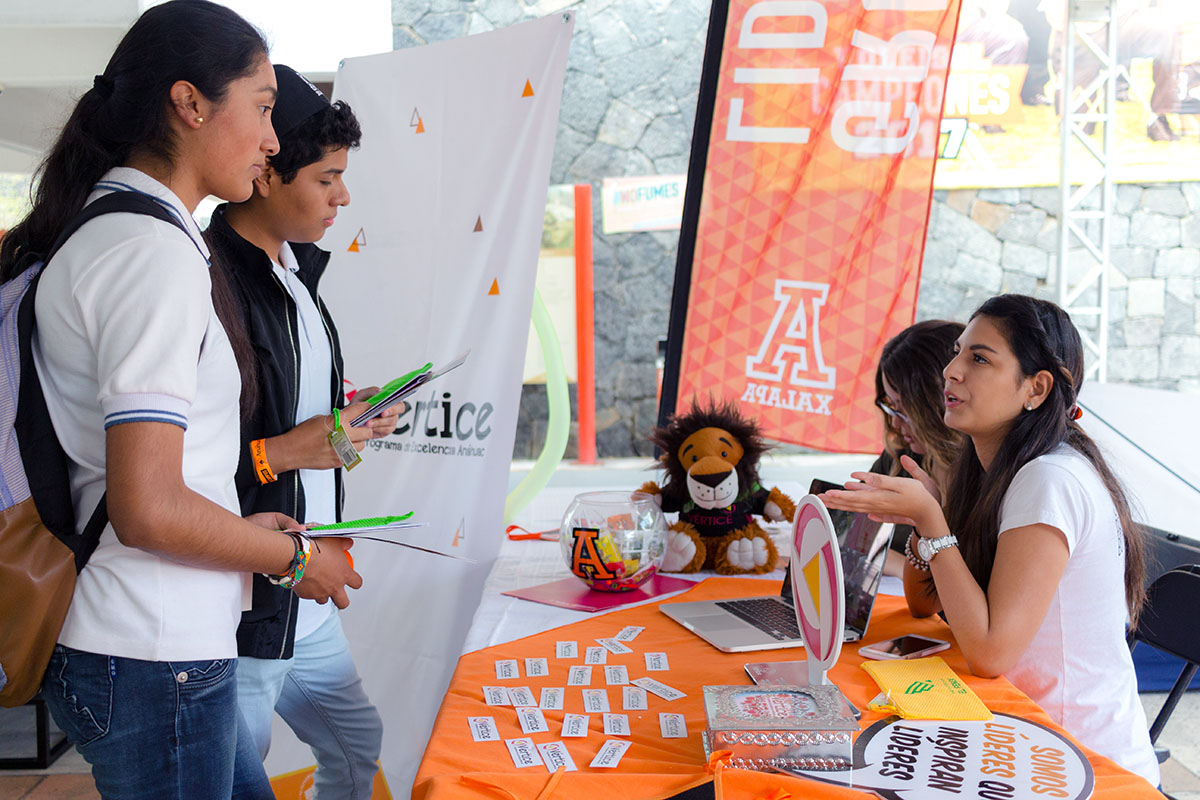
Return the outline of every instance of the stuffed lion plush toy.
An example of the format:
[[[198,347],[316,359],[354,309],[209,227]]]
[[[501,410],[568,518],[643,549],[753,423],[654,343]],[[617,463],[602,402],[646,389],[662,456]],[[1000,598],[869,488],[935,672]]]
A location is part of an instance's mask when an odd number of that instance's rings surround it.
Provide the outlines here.
[[[649,439],[663,451],[660,467],[666,471],[666,483],[661,488],[654,481],[643,484],[641,491],[654,495],[664,512],[679,512],[679,520],[669,528],[665,558],[660,569],[665,572],[694,572],[707,568],[722,574],[766,573],[775,569],[779,557],[774,543],[754,518],[755,513],[773,521],[793,520],[795,502],[776,488],[765,490],[760,486],[757,471],[760,456],[769,449],[752,421],[743,418],[733,403],[718,406],[710,402],[709,407],[698,407],[653,430]]]

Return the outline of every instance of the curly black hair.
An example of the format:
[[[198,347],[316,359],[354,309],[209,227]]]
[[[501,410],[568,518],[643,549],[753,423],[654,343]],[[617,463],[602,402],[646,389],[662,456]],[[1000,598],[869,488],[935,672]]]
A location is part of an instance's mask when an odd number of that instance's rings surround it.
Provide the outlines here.
[[[279,139],[279,151],[276,155],[268,157],[268,163],[285,184],[291,183],[301,169],[322,159],[328,152],[344,148],[353,150],[359,146],[361,138],[361,128],[350,106],[342,101],[338,101],[308,118]]]
[[[689,436],[701,429],[710,427],[721,428],[733,435],[743,448],[743,456],[736,467],[741,491],[747,490],[759,481],[758,466],[760,457],[772,448],[761,437],[757,422],[742,415],[736,402],[716,400],[710,396],[707,403],[699,403],[689,412],[672,417],[666,426],[655,427],[647,438],[664,452],[659,467],[666,471],[667,483],[662,487],[663,497],[677,504],[687,500],[687,472],[678,457],[678,449]]]

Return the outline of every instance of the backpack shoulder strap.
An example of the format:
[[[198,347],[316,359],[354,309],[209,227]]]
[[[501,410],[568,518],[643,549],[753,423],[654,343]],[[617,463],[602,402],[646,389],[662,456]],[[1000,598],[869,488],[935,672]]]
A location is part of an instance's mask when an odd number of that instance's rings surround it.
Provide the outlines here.
[[[31,334],[20,336],[20,372],[18,420],[14,423],[23,461],[27,466],[37,462],[37,476],[30,475],[30,489],[39,514],[47,528],[74,551],[77,572],[81,571],[94,551],[108,521],[106,494],[102,496],[82,533],[76,536],[66,458],[50,425],[44,424],[49,418],[42,387],[32,357],[32,332],[34,328],[34,302],[40,277],[52,258],[75,232],[87,222],[108,213],[133,213],[147,215],[172,224],[191,237],[185,225],[172,209],[150,195],[134,191],[118,191],[103,196],[84,207],[66,226],[43,261],[43,267],[31,281],[18,310],[18,330]]]
[[[149,194],[133,191],[118,191],[104,195],[86,206],[70,220],[44,259],[44,263],[48,264],[51,259],[75,232],[86,223],[97,217],[110,213],[135,213],[153,217],[176,226],[186,234],[190,235],[184,224],[169,207]]]

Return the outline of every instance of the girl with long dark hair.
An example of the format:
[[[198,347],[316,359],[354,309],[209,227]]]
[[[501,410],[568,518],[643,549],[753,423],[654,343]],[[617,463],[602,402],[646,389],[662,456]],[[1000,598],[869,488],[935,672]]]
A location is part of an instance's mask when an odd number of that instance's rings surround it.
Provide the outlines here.
[[[276,513],[241,519],[233,480],[239,453],[239,379],[233,351],[211,301],[207,248],[191,214],[205,195],[243,201],[277,145],[269,116],[277,88],[262,35],[234,12],[207,0],[175,0],[148,9],[127,32],[93,87],[81,97],[40,170],[32,211],[2,240],[0,267],[6,280],[49,251],[64,226],[88,203],[113,192],[134,192],[153,199],[177,224],[133,213],[108,213],[82,225],[44,268],[36,294],[34,356],[52,423],[69,461],[71,488],[80,528],[106,493],[109,524],[81,574],[43,684],[43,695],[56,721],[92,766],[97,787],[104,798],[229,798],[232,790],[237,730],[235,634],[252,572],[272,574],[302,596],[347,605],[345,587],[362,585],[337,543],[280,532],[296,522]]]
[[[901,456],[919,456],[917,460],[944,493],[948,485],[951,468],[962,446],[964,436],[945,425],[941,370],[953,355],[954,344],[964,328],[963,323],[941,320],[925,320],[908,327],[885,343],[875,377],[876,405],[884,414],[885,452],[871,471],[894,475],[902,474]]]
[[[950,467],[962,446],[963,435],[947,427],[943,419],[942,368],[952,358],[954,344],[964,327],[962,323],[942,320],[927,320],[913,324],[890,339],[884,346],[875,376],[876,404],[882,413],[884,426],[884,450],[870,468],[871,472],[885,475],[911,477],[903,467],[902,457],[912,459],[933,477],[939,499],[947,493]],[[907,525],[896,525],[884,570],[887,575],[901,576],[912,527]]]
[[[1084,744],[1158,785],[1158,772],[1124,635],[1126,623],[1135,624],[1144,598],[1144,547],[1141,529],[1133,522],[1124,492],[1096,446],[1078,424],[1077,396],[1085,374],[1081,338],[1067,314],[1053,303],[1015,294],[990,298],[973,315],[944,370],[945,422],[969,437],[952,473],[945,511],[931,492],[932,480],[910,459],[902,459],[913,480],[855,472],[847,490],[826,493],[827,505],[914,524],[914,558],[905,571],[906,596],[916,617],[942,611],[973,673],[987,677],[1004,674]]]

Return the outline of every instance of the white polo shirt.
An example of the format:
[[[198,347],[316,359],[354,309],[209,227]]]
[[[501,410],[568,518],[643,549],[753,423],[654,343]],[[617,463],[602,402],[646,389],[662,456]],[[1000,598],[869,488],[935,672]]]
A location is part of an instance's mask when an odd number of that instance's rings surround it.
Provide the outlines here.
[[[32,349],[53,425],[68,457],[77,529],[82,530],[105,489],[105,429],[122,423],[148,421],[184,427],[183,479],[190,489],[234,513],[240,513],[234,480],[239,454],[239,376],[234,355],[211,302],[207,249],[195,222],[175,193],[136,169],[116,168],[107,172],[89,198],[89,202],[111,191],[134,190],[155,198],[187,226],[187,234],[171,224],[141,214],[106,214],[85,224],[52,259],[41,280],[35,305],[37,329]],[[110,523],[78,581],[59,642],[78,650],[152,661],[236,658],[235,633],[250,575],[191,566],[119,543]]]

